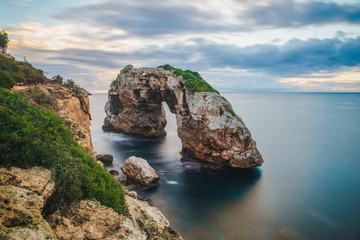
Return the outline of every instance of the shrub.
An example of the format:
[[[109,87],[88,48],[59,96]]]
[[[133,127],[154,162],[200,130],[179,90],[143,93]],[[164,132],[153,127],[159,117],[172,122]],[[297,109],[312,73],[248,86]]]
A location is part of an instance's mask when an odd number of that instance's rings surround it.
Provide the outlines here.
[[[7,71],[1,70],[0,71],[0,87],[6,88],[8,89],[12,88],[15,84],[15,80],[13,78]]]
[[[37,86],[33,86],[35,87],[30,87],[25,90],[17,92],[28,102],[37,106],[45,110],[56,110],[58,106],[56,97],[50,94],[47,94],[43,91]]]
[[[74,140],[74,136],[70,129],[64,126],[62,120],[53,113],[45,111],[26,102],[20,95],[13,93],[5,89],[0,88],[0,166],[4,167],[13,166],[24,168],[36,166],[42,166],[51,169],[56,183],[56,191],[52,196],[47,205],[47,209],[50,213],[55,210],[61,205],[66,204],[82,199],[96,199],[102,204],[112,208],[120,214],[126,211],[125,199],[122,187],[108,172],[99,165],[91,155],[87,154],[83,148]]]
[[[176,68],[175,68],[168,64],[160,66],[158,66],[158,68],[162,68],[166,70],[170,70],[178,76],[182,76],[185,82],[186,86],[186,88],[191,92],[189,93],[202,92],[215,92],[218,94],[220,93],[216,90],[208,83],[202,78],[198,72],[194,72],[190,70],[184,70],[186,71]]]

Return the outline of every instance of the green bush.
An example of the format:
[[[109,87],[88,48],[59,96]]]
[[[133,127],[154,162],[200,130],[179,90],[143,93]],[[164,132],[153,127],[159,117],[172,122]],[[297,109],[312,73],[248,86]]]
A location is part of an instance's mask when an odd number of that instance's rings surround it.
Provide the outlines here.
[[[74,140],[74,136],[70,129],[64,126],[62,120],[53,113],[45,111],[26,102],[20,95],[13,93],[5,89],[0,88],[0,166],[5,167],[14,166],[25,168],[36,166],[41,166],[51,169],[56,183],[56,191],[47,205],[47,209],[50,213],[55,210],[61,205],[66,204],[82,199],[97,199],[101,204],[112,208],[120,214],[126,212],[126,206],[122,186],[104,169],[99,165],[91,155],[87,154],[83,148]]]
[[[13,78],[7,71],[1,70],[0,71],[0,87],[6,88],[8,89],[12,88],[15,84],[15,80]]]
[[[168,64],[164,65],[158,66],[158,68],[162,68],[166,70],[170,70],[178,76],[182,76],[185,82],[186,86],[186,87],[191,93],[200,92],[215,92],[218,94],[220,93],[216,90],[208,83],[202,78],[198,72],[194,72],[190,70],[184,70],[186,71],[176,68],[175,68]]]

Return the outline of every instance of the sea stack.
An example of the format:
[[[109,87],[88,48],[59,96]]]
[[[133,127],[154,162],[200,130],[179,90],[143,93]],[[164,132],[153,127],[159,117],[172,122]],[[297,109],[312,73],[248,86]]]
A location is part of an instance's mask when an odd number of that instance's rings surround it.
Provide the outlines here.
[[[136,69],[131,65],[127,65],[120,73],[115,81],[111,84],[108,96],[108,101],[105,106],[106,117],[104,121],[103,130],[121,132],[132,136],[151,137],[165,137],[166,118],[163,103],[167,104],[171,112],[176,115],[178,135],[182,142],[183,152],[190,153],[192,158],[199,160],[211,166],[218,167],[249,168],[259,166],[263,163],[262,157],[256,147],[256,143],[252,138],[250,132],[240,117],[235,114],[230,103],[215,90],[202,87],[193,87],[200,85],[189,80],[184,80],[180,73],[162,68],[142,68]],[[208,85],[197,73],[186,70],[194,74]]]

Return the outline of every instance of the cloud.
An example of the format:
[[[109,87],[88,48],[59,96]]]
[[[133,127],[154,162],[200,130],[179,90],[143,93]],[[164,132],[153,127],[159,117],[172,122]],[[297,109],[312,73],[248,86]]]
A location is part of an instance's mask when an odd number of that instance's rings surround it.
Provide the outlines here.
[[[13,4],[23,6],[27,6],[34,0],[11,0],[10,3]]]
[[[57,20],[75,21],[105,29],[120,29],[131,35],[147,37],[170,34],[191,34],[230,32],[236,33],[240,31],[256,31],[260,29],[295,28],[310,25],[342,23],[360,24],[360,7],[356,4],[341,4],[332,2],[281,0],[245,1],[233,0],[179,1],[166,1],[156,0],[148,1],[128,0],[120,1],[110,0],[103,3],[72,8],[68,8],[62,12],[54,16]]]
[[[218,30],[222,27],[213,21],[205,21],[213,16],[205,11],[184,2],[154,0],[152,1],[124,1],[107,1],[101,4],[91,5],[67,9],[63,12],[54,16],[58,20],[72,21],[77,20],[92,25],[99,26],[106,29],[111,28],[116,28],[124,30],[129,34],[148,36],[155,36],[161,34],[170,34],[186,32],[194,32],[214,31]]]
[[[360,67],[354,67],[352,68],[344,68],[337,72],[323,72],[308,74],[304,74],[301,76],[297,77],[283,78],[278,81],[285,84],[300,87],[303,89],[313,89],[311,90],[317,89],[323,91],[360,91]]]
[[[360,6],[357,4],[341,4],[333,2],[309,1],[304,1],[300,2],[292,0],[272,0],[270,1],[248,1],[246,4],[245,10],[238,15],[239,20],[249,19],[253,26],[261,26],[273,28],[284,27],[297,27],[314,24],[326,24],[344,22],[358,24],[360,23]]]
[[[345,66],[346,67],[358,66],[360,63],[360,37],[342,40],[336,39],[310,39],[305,41],[296,39],[290,41],[283,45],[267,44],[260,44],[251,46],[241,47],[229,44],[218,44],[198,41],[197,49],[201,55],[199,62],[203,63],[205,67],[230,67],[238,69],[247,69],[251,71],[257,71],[266,72],[280,76],[291,76],[307,73],[311,73],[321,71],[338,69]]]

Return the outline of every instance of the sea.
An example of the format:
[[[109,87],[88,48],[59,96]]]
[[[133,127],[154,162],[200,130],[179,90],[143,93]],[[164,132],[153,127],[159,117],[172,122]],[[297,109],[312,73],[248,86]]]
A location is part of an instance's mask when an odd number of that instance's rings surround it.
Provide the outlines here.
[[[222,93],[232,105],[234,110],[243,120],[250,131],[264,159],[263,165],[253,169],[224,171],[204,169],[188,162],[180,162],[181,142],[177,135],[175,116],[166,107],[167,121],[167,137],[160,139],[149,139],[129,137],[122,134],[103,132],[102,127],[105,115],[104,106],[107,100],[107,94],[93,94],[90,98],[91,113],[93,118],[91,127],[94,149],[97,154],[108,153],[114,155],[114,163],[109,169],[120,169],[122,163],[130,156],[143,157],[156,171],[161,170],[166,173],[160,176],[159,188],[138,193],[145,199],[151,198],[154,206],[160,209],[170,222],[172,227],[187,240],[242,240],[314,239],[325,240],[360,240],[360,94],[356,93]]]

